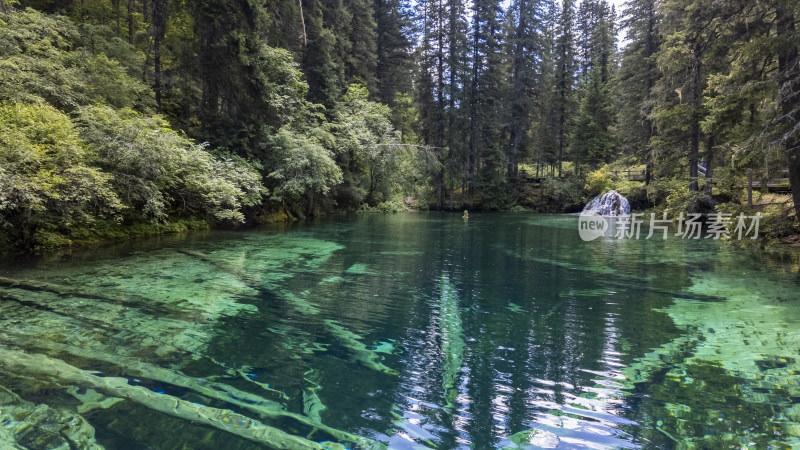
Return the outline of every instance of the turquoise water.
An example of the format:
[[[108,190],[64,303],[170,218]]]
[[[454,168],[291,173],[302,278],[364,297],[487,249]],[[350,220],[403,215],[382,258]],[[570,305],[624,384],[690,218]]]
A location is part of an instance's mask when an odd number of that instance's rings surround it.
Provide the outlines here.
[[[579,240],[576,216],[474,213],[467,222],[457,214],[363,215],[266,229],[186,235],[23,261],[6,261],[0,272],[0,448],[218,449],[283,448],[698,448],[783,447],[800,444],[800,295],[797,257],[777,259],[730,248],[710,240]]]

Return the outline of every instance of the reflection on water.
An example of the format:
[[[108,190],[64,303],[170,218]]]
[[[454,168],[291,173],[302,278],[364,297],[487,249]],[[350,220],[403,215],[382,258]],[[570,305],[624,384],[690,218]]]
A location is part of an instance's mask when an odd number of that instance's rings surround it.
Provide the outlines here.
[[[281,229],[209,233],[6,264],[0,271],[0,447],[5,448],[386,448],[711,448],[800,444],[800,318],[796,259],[778,261],[733,251],[710,241],[579,240],[576,216],[476,214],[466,223],[453,213],[342,218]]]

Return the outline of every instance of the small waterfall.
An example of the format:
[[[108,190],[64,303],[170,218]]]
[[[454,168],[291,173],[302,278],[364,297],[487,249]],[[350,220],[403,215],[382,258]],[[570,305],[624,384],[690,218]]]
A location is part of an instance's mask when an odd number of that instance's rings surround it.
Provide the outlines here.
[[[587,204],[583,210],[584,213],[591,211],[595,211],[603,216],[614,216],[629,215],[631,211],[630,205],[627,199],[614,189],[601,195],[599,195]]]

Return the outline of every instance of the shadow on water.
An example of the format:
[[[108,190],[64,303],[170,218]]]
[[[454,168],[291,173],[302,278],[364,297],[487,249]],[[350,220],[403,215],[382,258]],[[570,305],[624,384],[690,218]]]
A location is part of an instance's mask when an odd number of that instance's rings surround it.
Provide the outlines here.
[[[6,264],[0,271],[0,445],[23,448],[244,448],[550,448],[719,447],[795,445],[800,434],[800,399],[798,260],[789,254],[773,260],[732,250],[710,240],[579,240],[576,216],[512,214],[474,214],[466,221],[455,214],[432,213],[335,218],[283,228],[194,234]]]

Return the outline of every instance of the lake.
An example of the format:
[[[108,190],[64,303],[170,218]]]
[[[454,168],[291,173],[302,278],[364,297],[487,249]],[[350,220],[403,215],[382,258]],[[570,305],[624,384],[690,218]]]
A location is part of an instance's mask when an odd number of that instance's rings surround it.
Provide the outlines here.
[[[777,258],[740,250],[710,239],[600,239],[584,243],[579,237],[576,216],[516,213],[473,214],[466,222],[456,213],[345,216],[270,228],[188,234],[6,263],[0,269],[0,448],[218,449],[285,448],[682,448],[781,447],[800,444],[800,265],[796,256]]]

